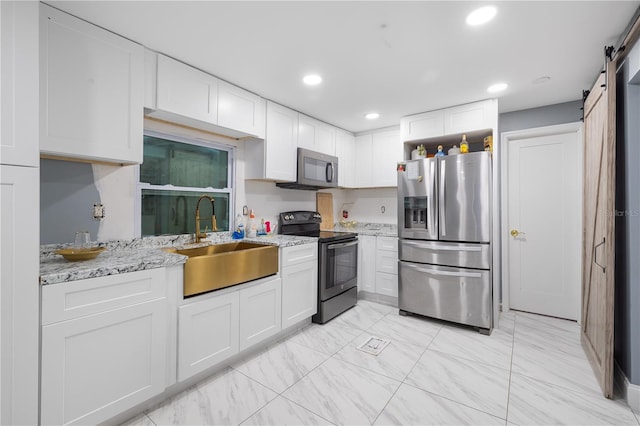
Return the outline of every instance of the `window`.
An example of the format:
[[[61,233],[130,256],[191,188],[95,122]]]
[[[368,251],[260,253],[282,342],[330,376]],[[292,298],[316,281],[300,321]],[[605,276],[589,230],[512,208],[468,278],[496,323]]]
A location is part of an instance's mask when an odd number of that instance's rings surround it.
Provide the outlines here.
[[[233,194],[232,190],[233,148],[211,143],[207,143],[150,132],[145,132],[143,161],[139,170],[139,190],[141,202],[141,236],[195,233],[195,212],[197,201],[201,195],[208,195],[214,198],[214,206],[206,199],[200,203],[201,230],[212,231],[211,216],[215,214],[218,231],[229,231],[229,221]]]

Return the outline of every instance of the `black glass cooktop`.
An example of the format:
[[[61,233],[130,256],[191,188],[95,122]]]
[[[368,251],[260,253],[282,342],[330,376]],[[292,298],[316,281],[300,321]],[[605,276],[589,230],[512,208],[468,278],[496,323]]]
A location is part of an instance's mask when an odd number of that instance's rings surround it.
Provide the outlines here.
[[[284,235],[292,235],[316,237],[322,242],[336,241],[356,238],[357,234],[350,232],[346,232],[328,231],[320,230],[320,226],[322,219],[318,212],[304,211],[295,211],[293,212],[285,212],[280,214],[280,233]]]

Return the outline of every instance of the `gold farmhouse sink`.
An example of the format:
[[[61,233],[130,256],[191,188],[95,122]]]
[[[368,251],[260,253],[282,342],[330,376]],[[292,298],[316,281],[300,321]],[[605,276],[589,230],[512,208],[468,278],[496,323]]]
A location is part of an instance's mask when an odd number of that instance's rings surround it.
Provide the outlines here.
[[[184,297],[190,296],[246,282],[278,273],[278,247],[247,242],[230,242],[232,243],[219,244],[202,247],[177,249],[166,249],[166,251],[189,256],[184,266]]]

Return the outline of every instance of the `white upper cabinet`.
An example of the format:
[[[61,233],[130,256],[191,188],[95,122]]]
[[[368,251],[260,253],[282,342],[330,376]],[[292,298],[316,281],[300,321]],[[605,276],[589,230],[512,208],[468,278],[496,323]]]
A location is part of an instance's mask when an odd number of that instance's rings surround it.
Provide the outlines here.
[[[372,172],[372,179],[371,184],[375,187],[386,187],[397,186],[397,162],[403,160],[403,152],[399,129],[395,128],[396,129],[378,131],[373,133],[372,138],[372,160],[371,164]]]
[[[444,134],[447,135],[486,129],[492,129],[496,120],[497,114],[497,102],[488,99],[488,101],[478,102],[445,109],[444,122]]]
[[[257,95],[218,79],[211,75],[161,54],[152,53],[157,56],[157,72],[153,72],[154,65],[152,55],[148,53],[146,58],[147,66],[145,72],[147,80],[145,86],[148,90],[156,90],[155,106],[153,103],[153,95],[145,92],[145,107],[152,110],[147,115],[172,122],[236,138],[253,137],[263,139],[265,135],[265,100]]]
[[[401,141],[406,142],[416,141],[478,130],[491,129],[497,127],[497,100],[487,100],[434,111],[417,114],[401,118]]]
[[[0,51],[2,104],[0,122],[0,164],[39,167],[38,117],[39,99],[38,85],[39,81],[38,66],[39,57],[38,44],[38,32],[39,19],[38,2],[25,2],[3,1],[0,5],[1,10],[0,39],[1,44]]]
[[[370,187],[372,186],[372,153],[373,139],[372,134],[366,134],[362,135],[355,135],[354,150],[356,154],[356,158],[354,160],[355,187],[359,188]]]
[[[402,160],[402,144],[400,140],[398,128],[376,130],[374,132],[355,136],[355,150],[356,154],[354,159],[355,171],[355,186],[359,188],[376,187],[392,187],[397,186],[397,177],[396,168],[397,162]]]
[[[163,111],[212,124],[217,124],[217,117],[218,79],[201,71],[163,55],[158,55],[157,62],[157,109]]]
[[[335,153],[336,127],[299,113],[298,142],[298,147],[307,149],[333,156]]]
[[[298,122],[298,113],[292,110],[267,100],[266,107],[266,134],[263,141],[258,140],[245,143],[245,179],[261,179],[279,181],[295,181],[297,170]]]
[[[264,99],[256,95],[231,84],[219,80],[218,87],[218,125],[224,127],[251,135],[261,139],[265,138],[265,110],[266,104]]]
[[[354,135],[341,129],[336,129],[336,155],[339,160],[338,185],[341,187],[350,188],[355,187],[355,139]]]
[[[444,112],[441,110],[413,115],[401,118],[401,137],[403,141],[411,141],[435,137],[439,137],[444,135]]]
[[[157,108],[157,93],[156,89],[157,77],[158,57],[157,53],[145,48],[144,55],[144,108],[146,112],[151,111]]]
[[[40,146],[41,153],[58,156],[123,163],[138,163],[142,161],[144,78],[144,50],[142,46],[41,3],[40,16]]]

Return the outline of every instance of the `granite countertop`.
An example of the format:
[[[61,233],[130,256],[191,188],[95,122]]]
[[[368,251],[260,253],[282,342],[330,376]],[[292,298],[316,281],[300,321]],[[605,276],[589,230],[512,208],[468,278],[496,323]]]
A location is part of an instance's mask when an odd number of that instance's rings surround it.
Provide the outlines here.
[[[96,259],[76,262],[66,261],[62,256],[55,253],[58,249],[71,247],[71,244],[57,245],[42,245],[40,251],[40,285],[45,285],[99,277],[156,268],[168,267],[185,264],[187,256],[167,252],[163,249],[172,247],[177,248],[195,247],[232,242],[238,240],[232,240],[227,233],[210,234],[207,241],[197,244],[192,243],[193,235],[186,235],[138,238],[130,240],[119,240],[96,243],[94,245],[107,248]],[[246,241],[283,247],[313,243],[317,242],[318,238],[276,235],[268,235],[252,238],[246,238],[241,241]]]
[[[350,221],[342,222],[342,221],[335,224],[334,230],[341,232],[355,232],[361,235],[377,236],[396,237],[398,236],[397,225],[393,224],[371,223],[362,223],[355,221]]]

